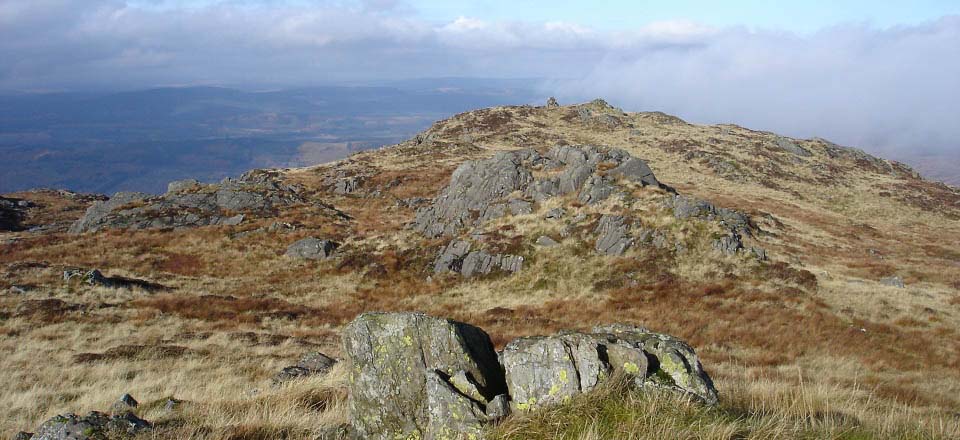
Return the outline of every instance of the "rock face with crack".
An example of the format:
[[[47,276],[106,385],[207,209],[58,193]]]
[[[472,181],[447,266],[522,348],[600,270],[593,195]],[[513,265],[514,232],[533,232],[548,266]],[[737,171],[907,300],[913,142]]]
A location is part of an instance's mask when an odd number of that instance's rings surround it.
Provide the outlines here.
[[[530,410],[540,406],[564,402],[572,396],[592,390],[612,375],[618,373],[632,376],[636,385],[643,387],[657,387],[677,390],[710,404],[717,403],[717,394],[709,377],[703,370],[695,353],[689,346],[675,338],[641,328],[622,325],[596,328],[593,333],[562,333],[554,336],[521,338],[508,344],[501,355],[510,395],[516,410]]]
[[[379,439],[410,438],[437,439],[456,438],[453,433],[478,434],[487,417],[485,413],[487,403],[506,391],[503,374],[489,336],[480,329],[466,324],[413,313],[364,313],[346,327],[342,335],[343,350],[353,366],[350,377],[350,416],[352,425],[363,438]]]
[[[275,208],[304,202],[298,188],[281,182],[276,172],[254,170],[243,175],[238,179],[226,179],[218,184],[203,185],[193,180],[173,182],[168,186],[168,192],[158,197],[143,193],[117,193],[108,200],[94,203],[83,216],[69,228],[71,233],[93,232],[105,229],[132,229],[177,228],[213,225],[238,225],[249,214],[265,216],[272,215]]]

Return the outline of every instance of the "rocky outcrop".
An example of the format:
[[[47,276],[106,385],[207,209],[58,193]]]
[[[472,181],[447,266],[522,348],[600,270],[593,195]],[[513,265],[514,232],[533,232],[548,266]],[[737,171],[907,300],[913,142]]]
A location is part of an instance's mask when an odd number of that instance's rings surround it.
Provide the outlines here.
[[[254,170],[243,175],[238,179],[226,179],[220,183],[205,185],[192,180],[175,182],[168,185],[168,192],[160,196],[138,193],[121,192],[116,194],[108,200],[94,203],[82,217],[69,228],[71,233],[93,232],[105,229],[133,229],[178,228],[213,225],[236,225],[241,223],[247,215],[270,216],[276,208],[304,202],[298,188],[281,182],[276,172]]]
[[[332,257],[334,252],[340,247],[340,244],[333,241],[310,237],[298,241],[290,245],[287,249],[285,255],[292,258],[316,260],[325,259]]]
[[[450,183],[435,199],[431,206],[418,210],[413,228],[429,237],[454,236],[464,229],[510,214],[517,215],[532,212],[533,205],[553,197],[575,193],[581,203],[597,203],[617,193],[620,179],[644,185],[662,186],[644,161],[631,156],[623,150],[594,147],[558,146],[542,155],[531,149],[500,153],[489,159],[466,162],[455,170]],[[534,178],[533,171],[549,171],[545,176]]]
[[[486,407],[495,397],[506,392],[503,374],[489,336],[480,329],[466,324],[413,313],[365,313],[345,327],[342,336],[343,350],[353,366],[350,376],[350,421],[362,438],[380,439],[407,438],[442,439],[465,435],[479,436],[481,427],[487,418]]]
[[[592,391],[613,375],[626,375],[639,390],[653,388],[675,391],[708,404],[714,404],[719,400],[716,391],[693,349],[674,337],[653,332],[641,327],[614,325],[594,328],[591,333],[565,332],[556,335],[520,338],[509,343],[498,357],[487,334],[474,326],[413,313],[366,313],[349,324],[342,335],[344,350],[353,366],[350,378],[350,422],[361,437],[374,439],[413,438],[431,439],[482,438],[484,425],[504,417],[514,411],[528,411],[547,405],[562,403],[576,395]]]
[[[338,361],[320,352],[312,352],[305,355],[294,365],[283,368],[272,380],[273,385],[277,386],[291,380],[326,374]]]
[[[484,275],[496,272],[515,273],[522,269],[524,258],[520,256],[504,254],[491,254],[481,250],[471,250],[471,245],[468,241],[456,240],[451,242],[441,251],[434,264],[434,273],[453,272],[468,277],[476,275]]]
[[[112,438],[126,438],[151,429],[151,424],[129,412],[122,415],[111,416],[98,412],[92,412],[82,417],[75,414],[60,415],[50,419],[42,424],[32,438],[32,440],[96,440]]]
[[[714,240],[713,248],[726,255],[734,255],[746,249],[743,242],[743,237],[753,237],[756,228],[749,216],[738,211],[717,207],[706,201],[680,195],[675,195],[666,201],[667,208],[672,210],[675,218],[680,219],[698,219],[718,222],[721,227],[727,231],[725,235]],[[757,258],[762,260],[766,258],[766,251],[757,247],[747,250],[754,254]]]

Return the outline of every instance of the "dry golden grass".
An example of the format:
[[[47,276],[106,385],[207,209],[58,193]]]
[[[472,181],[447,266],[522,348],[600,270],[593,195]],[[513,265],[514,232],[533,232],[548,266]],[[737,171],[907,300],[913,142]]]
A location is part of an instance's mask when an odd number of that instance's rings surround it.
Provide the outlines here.
[[[597,115],[611,114],[614,122],[581,121],[575,108],[500,108],[468,113],[438,123],[417,141],[355,155],[336,164],[284,171],[285,179],[303,186],[312,202],[234,227],[209,227],[175,231],[113,231],[76,236],[59,233],[2,233],[0,243],[0,291],[13,283],[38,286],[26,295],[0,295],[0,372],[0,436],[31,430],[53,414],[105,409],[126,391],[144,403],[142,416],[159,424],[154,438],[240,439],[313,438],[324,427],[345,421],[343,372],[274,389],[269,377],[310,349],[339,356],[338,330],[358,313],[369,310],[417,310],[470,322],[487,330],[499,347],[515,337],[619,321],[640,324],[684,338],[698,350],[725,399],[720,409],[707,410],[666,397],[621,393],[615,387],[562,408],[507,422],[496,435],[514,438],[957,438],[960,398],[960,192],[919,181],[894,165],[837,155],[820,141],[800,141],[814,156],[800,159],[770,147],[771,135],[732,126],[694,126],[660,114],[622,114],[595,104],[586,106]],[[751,244],[767,248],[772,262],[723,257],[710,250],[711,223],[677,222],[657,205],[662,191],[636,188],[629,200],[610,200],[598,206],[577,206],[572,199],[551,199],[534,214],[497,220],[486,225],[491,249],[527,256],[524,270],[510,277],[495,276],[466,280],[450,275],[431,276],[430,265],[443,240],[425,240],[405,227],[415,210],[396,201],[435,195],[460,162],[522,147],[548,148],[557,144],[593,144],[623,148],[648,161],[660,180],[684,193],[750,213],[763,231]],[[561,223],[543,220],[542,213],[561,205],[572,215],[587,214],[583,234],[601,213],[627,211],[689,245],[684,253],[637,247],[621,258],[596,256],[589,241],[560,237]],[[145,279],[170,288],[161,292],[62,285],[61,271],[71,266],[98,267],[108,275]],[[306,236],[332,237],[345,243],[338,259],[321,262],[294,261],[282,256],[287,245]],[[33,216],[60,221],[78,216],[81,209],[44,193],[44,207]],[[339,171],[366,177],[360,194],[330,194],[328,179]],[[161,402],[171,396],[188,402],[176,413],[163,412]],[[880,277],[902,275],[907,285],[903,290],[881,284]],[[561,240],[558,247],[541,248],[532,244],[542,234]],[[294,229],[263,230],[278,221],[292,224]],[[346,219],[320,203],[332,204]]]

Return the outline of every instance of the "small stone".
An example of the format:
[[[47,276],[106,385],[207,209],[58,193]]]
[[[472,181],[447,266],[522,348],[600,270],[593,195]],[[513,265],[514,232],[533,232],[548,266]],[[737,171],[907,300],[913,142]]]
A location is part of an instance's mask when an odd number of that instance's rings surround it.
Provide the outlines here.
[[[34,436],[34,434],[32,433],[25,432],[21,431],[16,434],[13,438],[13,440],[31,440]]]
[[[330,258],[336,249],[341,245],[333,241],[310,237],[298,241],[290,245],[287,249],[285,255],[292,258],[316,260]]]
[[[500,420],[510,415],[511,411],[509,401],[509,396],[505,394],[496,395],[487,405],[486,410],[486,415],[490,421],[495,422]]]
[[[186,180],[173,181],[168,183],[167,193],[170,194],[188,191],[199,187],[200,182],[194,179],[184,179]]]
[[[111,406],[111,414],[118,415],[124,414],[134,410],[138,407],[139,403],[129,394],[124,394],[120,399]]]
[[[548,236],[540,236],[536,241],[536,245],[543,247],[553,247],[559,245],[557,241]]]
[[[320,352],[311,352],[302,357],[296,365],[285,367],[273,378],[273,385],[277,386],[290,380],[323,374],[327,373],[338,361]]]
[[[899,276],[892,276],[890,277],[881,278],[880,283],[889,286],[900,288],[904,288],[905,284],[903,278]]]
[[[558,207],[548,211],[544,218],[552,220],[558,220],[564,217],[566,213],[564,209]]]
[[[8,290],[10,294],[19,295],[24,295],[29,293],[35,290],[35,287],[30,285],[21,285],[13,284]]]
[[[557,108],[561,106],[559,104],[555,97],[549,97],[547,101],[546,106],[548,108]]]
[[[233,216],[222,219],[219,222],[220,225],[229,226],[236,226],[242,223],[245,217],[242,213],[237,215]]]
[[[165,403],[164,406],[164,410],[169,412],[172,411],[176,410],[182,403],[182,401],[172,398],[168,398]]]

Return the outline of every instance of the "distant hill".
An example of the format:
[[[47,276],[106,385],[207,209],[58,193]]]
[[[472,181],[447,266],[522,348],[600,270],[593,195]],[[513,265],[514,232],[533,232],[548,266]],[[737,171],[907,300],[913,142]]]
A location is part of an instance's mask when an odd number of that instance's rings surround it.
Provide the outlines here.
[[[442,79],[434,81],[411,81],[382,86],[320,87],[266,91],[247,91],[215,87],[163,88],[115,93],[78,93],[0,95],[0,152],[5,158],[0,164],[0,193],[40,187],[64,188],[79,191],[109,193],[121,190],[130,191],[163,192],[168,181],[190,177],[212,182],[253,168],[299,166],[339,159],[353,152],[398,142],[429,126],[432,121],[474,108],[531,102],[535,97],[523,81]]]

